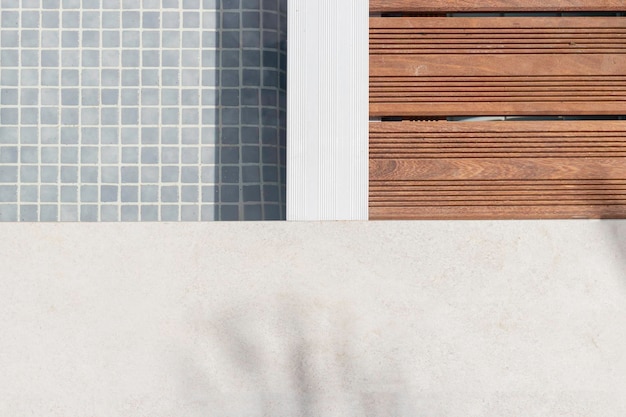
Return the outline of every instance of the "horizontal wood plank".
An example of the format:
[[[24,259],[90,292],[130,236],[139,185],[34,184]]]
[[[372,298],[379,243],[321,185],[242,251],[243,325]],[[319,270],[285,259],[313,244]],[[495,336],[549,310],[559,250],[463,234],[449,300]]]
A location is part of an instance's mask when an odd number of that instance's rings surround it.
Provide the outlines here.
[[[370,112],[372,116],[445,116],[484,115],[607,115],[626,114],[626,17],[450,18],[413,18],[371,18],[370,39]]]
[[[444,1],[436,0],[370,0],[370,11],[382,13],[387,12],[500,12],[556,11],[623,11],[625,8],[623,0],[486,0],[482,1],[476,0],[448,0]]]
[[[592,218],[626,218],[626,121],[512,121],[505,122],[370,122],[370,211],[372,219],[551,218],[587,217]]]
[[[547,206],[528,205],[523,207],[517,206],[502,207],[494,206],[454,207],[446,206],[422,208],[406,207],[369,207],[369,220],[473,220],[548,219],[621,219],[626,218],[626,205],[607,205],[597,204],[577,205],[553,205]]]

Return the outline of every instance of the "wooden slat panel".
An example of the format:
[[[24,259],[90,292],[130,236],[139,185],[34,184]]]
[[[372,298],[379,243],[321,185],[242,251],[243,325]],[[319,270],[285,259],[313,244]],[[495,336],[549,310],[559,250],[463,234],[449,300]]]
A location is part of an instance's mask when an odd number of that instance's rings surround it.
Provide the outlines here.
[[[370,12],[377,12],[502,12],[551,11],[623,11],[625,8],[623,0],[482,0],[405,0],[370,0]]]
[[[609,217],[626,217],[626,121],[527,121],[523,122],[393,122],[370,123],[370,215],[372,219],[528,218]]]
[[[371,18],[370,35],[370,114],[376,116],[530,115],[553,114],[563,115],[626,114],[626,17],[534,18]]]

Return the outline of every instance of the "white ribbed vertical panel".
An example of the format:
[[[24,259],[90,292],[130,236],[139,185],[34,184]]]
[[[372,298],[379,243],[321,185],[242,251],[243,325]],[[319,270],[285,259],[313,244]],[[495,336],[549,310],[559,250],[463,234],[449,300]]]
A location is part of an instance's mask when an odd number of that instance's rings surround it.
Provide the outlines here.
[[[288,10],[288,76],[287,131],[287,220],[366,220],[368,216],[368,30],[369,4],[367,0],[290,0]]]

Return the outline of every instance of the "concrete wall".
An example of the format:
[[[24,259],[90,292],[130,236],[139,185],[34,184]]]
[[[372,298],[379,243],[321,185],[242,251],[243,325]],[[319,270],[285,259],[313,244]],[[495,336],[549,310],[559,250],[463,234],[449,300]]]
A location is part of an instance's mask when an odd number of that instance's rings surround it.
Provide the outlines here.
[[[414,222],[372,223],[2,224],[0,248],[0,416],[299,416],[595,416],[626,416],[626,222],[566,221],[561,222]]]

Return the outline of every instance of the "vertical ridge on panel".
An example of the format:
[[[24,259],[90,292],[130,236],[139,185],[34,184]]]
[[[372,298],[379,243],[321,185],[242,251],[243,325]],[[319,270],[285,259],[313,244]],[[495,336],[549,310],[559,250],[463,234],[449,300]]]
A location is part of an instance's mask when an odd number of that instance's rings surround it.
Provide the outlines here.
[[[368,3],[361,0],[345,0],[341,2],[322,0],[316,2],[293,0],[289,7],[288,106],[287,220],[366,220],[368,215],[367,189],[368,181],[368,99]]]

